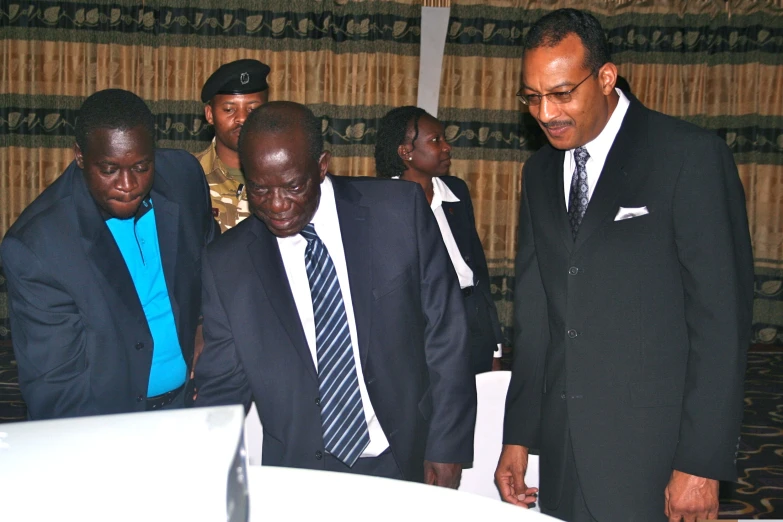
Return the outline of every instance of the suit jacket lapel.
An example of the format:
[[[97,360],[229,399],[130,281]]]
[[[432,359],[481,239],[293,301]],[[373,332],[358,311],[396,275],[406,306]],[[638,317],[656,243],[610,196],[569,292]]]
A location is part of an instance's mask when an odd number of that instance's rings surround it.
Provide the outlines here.
[[[274,235],[270,233],[264,224],[255,217],[251,216],[247,219],[253,220],[252,230],[255,236],[248,245],[248,252],[256,273],[269,300],[271,306],[289,337],[293,346],[313,379],[318,382],[316,370],[290,287],[277,241]]]
[[[550,158],[545,162],[548,166],[548,171],[544,173],[544,182],[548,191],[548,199],[554,225],[566,248],[570,253],[574,248],[574,243],[565,203],[563,164],[565,152],[551,149]]]
[[[633,165],[645,165],[643,145],[645,141],[646,125],[642,122],[646,117],[645,108],[633,98],[619,130],[611,147],[598,182],[591,198],[575,243],[575,248],[579,249],[597,228],[608,219],[613,219],[618,207],[618,198],[640,184],[646,176],[646,170],[629,169],[626,165],[627,160],[633,160]]]
[[[74,202],[81,235],[82,243],[88,259],[103,277],[102,287],[110,292],[127,310],[131,317],[141,320],[142,324],[146,325],[146,319],[132,279],[118,246],[95,202],[90,195],[84,180],[82,171],[73,163],[71,172]]]
[[[469,234],[464,233],[470,230],[470,226],[468,219],[467,211],[464,203],[461,199],[459,202],[442,202],[442,207],[451,231],[460,252],[463,258],[470,253]]]
[[[361,197],[360,193],[338,178],[331,177],[333,184],[338,215],[349,280],[360,353],[362,367],[365,367],[370,339],[371,315],[372,275],[370,226],[368,208],[359,204]]]

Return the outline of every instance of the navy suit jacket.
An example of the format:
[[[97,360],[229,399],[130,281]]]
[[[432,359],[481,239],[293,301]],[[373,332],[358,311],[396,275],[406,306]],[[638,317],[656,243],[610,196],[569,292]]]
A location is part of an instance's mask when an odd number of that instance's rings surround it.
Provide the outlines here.
[[[743,188],[730,150],[718,136],[690,124],[650,110],[631,97],[631,103],[612,146],[574,242],[567,216],[563,184],[564,152],[547,145],[525,163],[519,226],[519,249],[516,262],[514,362],[506,409],[504,443],[540,448],[540,503],[551,509],[558,505],[570,445],[586,505],[597,520],[664,520],[664,490],[673,469],[708,478],[727,480],[736,479],[736,455],[742,412],[745,356],[750,337],[753,289],[753,265]],[[629,219],[616,220],[620,208],[647,208],[646,213]]]
[[[457,281],[435,220],[420,188],[415,184],[369,178],[332,177],[357,329],[361,363],[368,394],[404,479],[423,481],[423,461],[466,463],[472,461],[476,402],[474,378],[469,369],[464,308]],[[265,465],[324,469],[318,378],[287,278],[277,241],[260,219],[251,216],[208,247],[204,265],[204,325],[205,349],[196,366],[196,385],[199,391],[195,406],[256,402],[264,432],[262,460]],[[219,269],[223,266],[232,266],[231,272]]]
[[[9,307],[13,344],[18,365],[20,386],[31,419],[40,419],[144,411],[153,350],[153,340],[130,273],[98,207],[88,191],[82,170],[73,161],[61,176],[25,209],[3,239],[0,252],[8,282]],[[155,154],[155,176],[151,194],[156,218],[161,260],[183,355],[189,367],[192,361],[195,333],[201,311],[201,250],[219,231],[212,217],[208,188],[200,164],[186,151],[158,149]]]

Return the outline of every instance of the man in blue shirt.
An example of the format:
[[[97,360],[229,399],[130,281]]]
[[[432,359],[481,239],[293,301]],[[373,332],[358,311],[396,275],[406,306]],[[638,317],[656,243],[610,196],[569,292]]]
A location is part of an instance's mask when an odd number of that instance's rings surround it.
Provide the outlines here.
[[[20,376],[20,385],[31,419],[54,418],[184,407],[185,387],[193,360],[195,337],[201,311],[201,250],[220,232],[211,215],[208,189],[198,162],[185,151],[155,149],[153,115],[142,100],[128,91],[112,89],[95,93],[83,103],[76,124],[75,162],[25,210],[4,238],[0,251],[8,281],[12,338]]]

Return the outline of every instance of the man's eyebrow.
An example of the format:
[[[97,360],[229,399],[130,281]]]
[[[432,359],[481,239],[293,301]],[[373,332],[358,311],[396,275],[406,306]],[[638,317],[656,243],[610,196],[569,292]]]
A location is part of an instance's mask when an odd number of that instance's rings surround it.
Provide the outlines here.
[[[549,92],[553,92],[554,89],[559,89],[564,87],[568,87],[576,85],[576,83],[569,81],[564,81],[552,87],[551,88]],[[523,89],[533,91],[534,93],[538,93],[539,92],[535,89],[531,87],[526,84],[523,84]]]

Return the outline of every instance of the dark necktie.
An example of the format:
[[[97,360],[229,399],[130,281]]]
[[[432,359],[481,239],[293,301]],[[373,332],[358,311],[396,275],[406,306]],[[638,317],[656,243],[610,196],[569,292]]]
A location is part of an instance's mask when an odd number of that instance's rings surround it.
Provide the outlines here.
[[[584,147],[579,147],[574,150],[574,158],[576,163],[576,167],[572,177],[569,196],[569,206],[568,210],[569,220],[571,227],[573,240],[575,241],[589,202],[589,191],[587,177],[586,163],[589,158],[589,154]]]
[[[321,413],[324,447],[331,454],[350,467],[355,463],[370,441],[367,425],[363,409],[347,317],[335,268],[327,249],[316,233],[313,224],[308,224],[300,233],[308,242],[305,252],[306,267],[312,298],[315,323]]]

